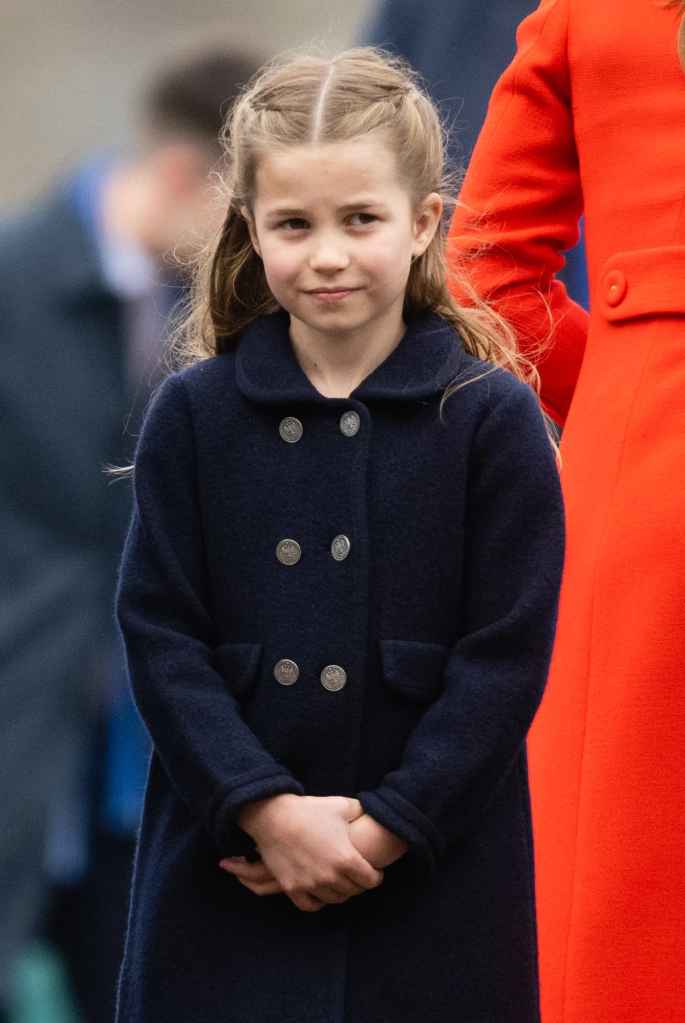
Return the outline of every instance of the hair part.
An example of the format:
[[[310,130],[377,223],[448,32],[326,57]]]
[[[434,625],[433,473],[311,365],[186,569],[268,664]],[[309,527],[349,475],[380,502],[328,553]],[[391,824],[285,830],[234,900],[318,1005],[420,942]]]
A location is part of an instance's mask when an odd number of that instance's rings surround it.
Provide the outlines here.
[[[411,262],[404,302],[405,321],[424,311],[434,311],[452,325],[467,352],[484,361],[483,374],[501,366],[539,392],[539,376],[533,361],[540,348],[525,356],[519,349],[513,328],[471,287],[464,267],[452,258],[448,269],[446,246],[449,217],[460,185],[461,171],[446,170],[446,132],[437,111],[414,70],[403,59],[376,47],[355,47],[331,59],[310,55],[281,55],[265,65],[244,88],[232,106],[221,136],[228,176],[216,179],[227,211],[221,229],[193,261],[193,280],[189,302],[173,332],[168,365],[176,369],[225,352],[235,345],[240,334],[256,318],[280,308],[268,286],[262,261],[254,248],[243,206],[251,213],[254,206],[257,167],[261,156],[279,149],[310,144],[338,143],[376,136],[395,153],[400,179],[415,207],[431,193],[438,193],[443,199],[443,216],[427,249]],[[473,373],[449,384],[442,397],[440,415],[449,396],[474,379]],[[548,422],[549,438],[556,448],[556,436]],[[462,306],[454,296],[465,294],[468,304]]]
[[[405,317],[431,309],[451,322],[470,354],[504,367],[536,387],[538,376],[531,362],[520,354],[511,327],[462,280],[462,271],[446,265],[446,236],[449,217],[462,173],[445,171],[445,132],[434,104],[422,87],[415,71],[404,60],[375,47],[356,47],[329,59],[309,55],[281,56],[266,64],[246,87],[233,106],[221,137],[231,172],[222,186],[227,212],[221,231],[197,259],[190,310],[176,332],[175,364],[186,365],[228,350],[250,321],[279,307],[268,287],[262,262],[251,242],[248,223],[240,208],[253,209],[258,162],[262,154],[293,146],[350,141],[366,136],[378,137],[396,154],[402,181],[415,205],[434,191],[442,196],[445,212],[431,244],[411,265],[405,297]],[[460,289],[468,293],[470,306],[459,305],[450,290],[451,279],[458,274]]]

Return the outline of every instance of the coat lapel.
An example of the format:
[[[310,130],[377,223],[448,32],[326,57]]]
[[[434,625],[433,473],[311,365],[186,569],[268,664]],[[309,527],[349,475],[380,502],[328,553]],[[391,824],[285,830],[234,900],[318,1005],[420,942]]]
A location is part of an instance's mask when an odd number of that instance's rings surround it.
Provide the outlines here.
[[[424,313],[412,320],[399,343],[386,359],[362,381],[349,397],[363,402],[373,399],[424,400],[441,391],[459,372],[464,356],[463,346],[452,328],[445,320],[433,313]],[[333,400],[317,391],[297,361],[289,336],[289,316],[283,309],[254,321],[241,335],[236,352],[236,379],[239,390],[248,398],[256,402],[269,403],[298,401],[327,402]]]

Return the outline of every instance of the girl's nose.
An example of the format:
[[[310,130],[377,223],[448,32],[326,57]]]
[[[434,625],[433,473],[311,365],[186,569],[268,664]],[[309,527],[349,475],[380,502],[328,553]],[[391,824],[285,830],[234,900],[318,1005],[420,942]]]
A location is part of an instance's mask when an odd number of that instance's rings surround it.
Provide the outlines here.
[[[349,257],[344,246],[329,238],[328,238],[317,241],[312,248],[309,259],[310,269],[322,272],[344,269],[349,263]]]

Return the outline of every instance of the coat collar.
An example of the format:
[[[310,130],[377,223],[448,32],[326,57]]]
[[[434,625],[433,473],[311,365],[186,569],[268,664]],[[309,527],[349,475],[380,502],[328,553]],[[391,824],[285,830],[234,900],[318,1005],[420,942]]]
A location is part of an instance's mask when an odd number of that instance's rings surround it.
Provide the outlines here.
[[[390,355],[365,378],[346,399],[327,398],[314,387],[297,360],[289,336],[289,315],[283,309],[253,321],[241,334],[236,353],[236,380],[239,390],[250,400],[266,403],[297,401],[331,402],[356,400],[364,402],[373,399],[417,400],[426,399],[441,391],[459,372],[465,353],[459,338],[449,323],[434,313],[424,313],[411,320],[402,338]]]

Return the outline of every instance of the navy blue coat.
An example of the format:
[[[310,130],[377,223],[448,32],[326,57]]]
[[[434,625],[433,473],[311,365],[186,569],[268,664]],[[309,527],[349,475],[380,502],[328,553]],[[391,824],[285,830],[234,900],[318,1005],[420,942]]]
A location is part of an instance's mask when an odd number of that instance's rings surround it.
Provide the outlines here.
[[[233,350],[168,377],[148,413],[137,451],[134,512],[122,562],[117,611],[127,648],[133,692],[155,743],[135,870],[129,928],[120,986],[119,1023],[446,1023],[531,1023],[538,1020],[533,874],[525,737],[543,691],[552,644],[563,549],[562,501],[556,465],[532,391],[497,369],[455,392],[438,418],[439,397],[449,380],[474,378],[489,368],[466,354],[452,329],[432,314],[414,320],[396,349],[345,399],[321,396],[293,356],[286,313],[279,312],[248,327]],[[221,855],[247,853],[253,846],[235,819],[244,802],[283,792],[356,795],[367,812],[410,842],[410,852],[387,869],[381,887],[313,914],[299,911],[285,895],[256,896],[216,865]],[[319,674],[328,663],[344,667],[348,683],[337,693],[322,687]],[[273,666],[284,657],[298,662],[300,677],[289,687],[277,683]],[[298,564],[284,566],[275,555],[282,538],[296,539],[303,550]],[[304,435],[295,443],[284,442],[278,428],[285,415],[300,418]],[[346,560],[331,557],[331,540],[342,532],[352,541]],[[350,436],[341,430],[340,416],[352,409],[360,416],[359,431]]]

